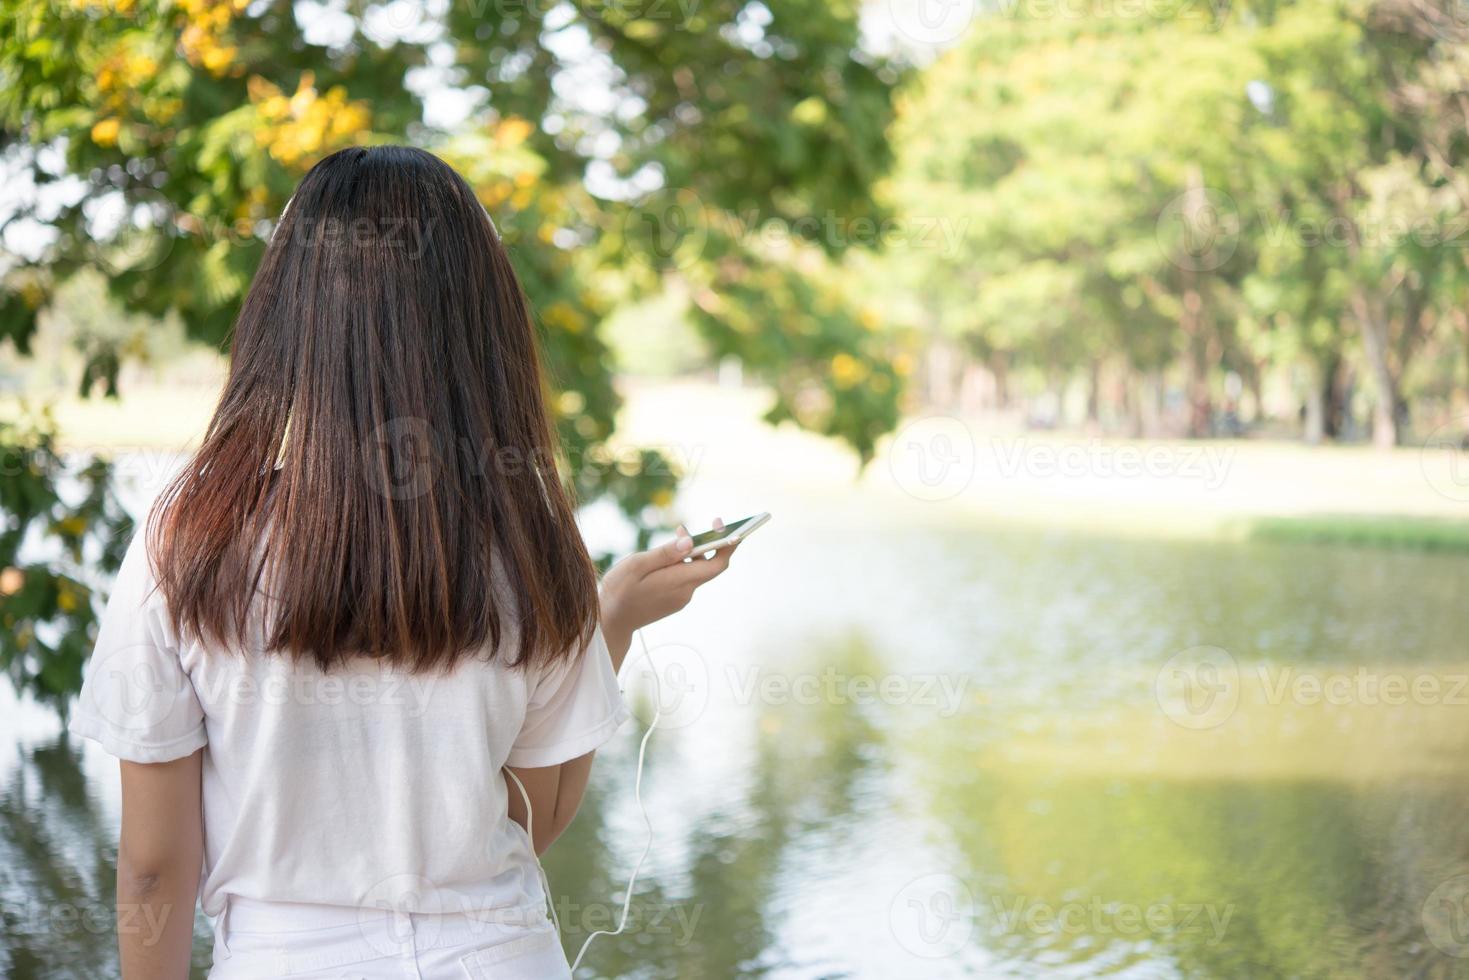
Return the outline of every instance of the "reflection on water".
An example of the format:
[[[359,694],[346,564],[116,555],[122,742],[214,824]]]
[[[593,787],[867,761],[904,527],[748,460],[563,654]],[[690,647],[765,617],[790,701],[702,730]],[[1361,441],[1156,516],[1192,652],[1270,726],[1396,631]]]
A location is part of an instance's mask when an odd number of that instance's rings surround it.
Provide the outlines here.
[[[105,818],[83,774],[82,757],[73,740],[62,734],[41,744],[26,746],[0,788],[0,893],[4,913],[0,920],[0,967],[11,978],[75,978],[85,980],[118,975],[112,894],[116,870],[116,824]],[[195,974],[202,977],[209,965],[206,922],[200,917],[196,929]]]
[[[636,892],[629,934],[597,940],[584,975],[627,977],[915,977],[920,976],[1469,977],[1469,854],[1469,661],[1460,596],[1469,594],[1469,562],[1454,557],[1334,548],[1127,540],[1018,531],[886,525],[855,543],[839,521],[799,520],[787,501],[780,521],[744,550],[719,591],[649,634],[672,726],[651,741],[644,788],[657,840]],[[53,735],[28,736],[0,791],[1,971],[13,977],[106,976],[115,972],[111,935],[64,923],[64,910],[104,907],[114,861],[115,808],[104,762]],[[645,839],[630,786],[640,726],[630,725],[605,752],[581,816],[545,861],[572,954],[590,931],[615,925],[626,877]],[[646,718],[648,687],[630,666],[628,693]],[[202,922],[197,965],[208,962]]]

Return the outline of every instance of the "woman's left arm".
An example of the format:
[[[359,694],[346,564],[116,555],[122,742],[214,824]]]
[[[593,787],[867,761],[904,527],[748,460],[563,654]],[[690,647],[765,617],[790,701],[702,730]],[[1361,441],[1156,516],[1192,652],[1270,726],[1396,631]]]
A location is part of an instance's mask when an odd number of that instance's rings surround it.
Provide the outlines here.
[[[611,569],[603,579],[601,590],[601,626],[615,673],[620,671],[634,632],[685,607],[697,589],[726,570],[736,546],[721,550],[709,558],[691,555],[692,539],[682,526],[673,540],[659,547],[631,555]],[[527,825],[525,806],[518,788],[507,774],[510,818],[528,830],[538,856],[570,825],[580,805],[588,783],[594,754],[588,754],[558,765],[532,769],[516,768],[512,770],[522,783],[533,808],[534,826]],[[722,528],[724,523],[716,517],[713,527]]]
[[[200,750],[182,759],[161,763],[121,762],[122,822],[118,853],[116,889],[119,945],[123,980],[187,980],[191,955],[195,905],[203,857]]]

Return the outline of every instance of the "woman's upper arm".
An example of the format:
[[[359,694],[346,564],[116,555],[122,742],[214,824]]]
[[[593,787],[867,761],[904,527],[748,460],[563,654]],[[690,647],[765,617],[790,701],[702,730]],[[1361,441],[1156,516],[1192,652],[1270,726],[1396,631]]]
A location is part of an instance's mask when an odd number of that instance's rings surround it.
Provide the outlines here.
[[[533,826],[527,826],[524,801],[514,780],[507,777],[510,818],[529,831],[537,855],[541,854],[563,833],[574,817],[585,792],[594,753],[587,753],[564,763],[540,768],[506,768],[518,778],[533,808]]]
[[[160,763],[121,762],[122,824],[119,846],[119,863],[135,874],[153,875],[177,871],[197,875],[202,858],[202,824],[201,781],[203,749],[182,758]]]

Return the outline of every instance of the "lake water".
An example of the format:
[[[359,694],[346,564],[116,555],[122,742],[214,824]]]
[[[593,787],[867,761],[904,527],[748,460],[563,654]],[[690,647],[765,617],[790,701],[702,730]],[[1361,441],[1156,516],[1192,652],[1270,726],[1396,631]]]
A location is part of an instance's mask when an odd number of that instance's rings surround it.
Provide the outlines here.
[[[650,743],[643,790],[656,835],[625,936],[598,939],[580,975],[628,977],[1469,977],[1469,647],[1465,646],[1469,559],[1444,555],[1136,537],[913,519],[904,511],[858,521],[849,504],[792,494],[762,501],[778,518],[743,548],[729,574],[683,614],[646,631],[662,686],[667,726]],[[114,762],[61,736],[49,715],[5,696],[0,704],[0,972],[13,978],[113,976],[108,903],[117,817]],[[629,724],[599,757],[590,794],[572,829],[545,859],[570,949],[613,919],[645,835],[631,787],[641,724]],[[652,712],[647,671],[630,659],[625,686],[641,718]],[[208,956],[202,921],[197,959],[202,972]],[[689,513],[713,502],[694,488]]]

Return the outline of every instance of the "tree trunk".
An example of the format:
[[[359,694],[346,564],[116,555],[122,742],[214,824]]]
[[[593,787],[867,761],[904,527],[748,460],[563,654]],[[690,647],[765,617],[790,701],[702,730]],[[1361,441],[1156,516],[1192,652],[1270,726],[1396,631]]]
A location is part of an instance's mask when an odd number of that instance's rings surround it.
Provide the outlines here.
[[[1328,406],[1331,381],[1322,365],[1313,361],[1309,367],[1311,375],[1308,381],[1303,420],[1303,440],[1310,445],[1320,445],[1328,435]]]
[[[1139,390],[1138,411],[1143,437],[1155,438],[1162,434],[1165,427],[1163,416],[1163,381],[1158,371],[1149,371],[1143,380]]]
[[[1188,433],[1191,438],[1204,438],[1212,435],[1212,396],[1209,385],[1209,362],[1208,345],[1204,336],[1203,299],[1197,290],[1190,288],[1183,293],[1182,327],[1189,340],[1187,395],[1189,411]]]
[[[1009,355],[1001,351],[994,351],[989,358],[989,366],[994,379],[995,386],[996,408],[1000,411],[1007,411],[1011,406],[1011,395],[1009,383]]]
[[[1380,300],[1366,295],[1361,289],[1353,295],[1352,302],[1363,340],[1363,346],[1375,389],[1372,429],[1373,444],[1380,449],[1390,449],[1398,446],[1400,435],[1398,420],[1399,393],[1389,356],[1389,325]]]
[[[1146,428],[1142,409],[1143,395],[1141,390],[1142,380],[1137,372],[1129,366],[1124,371],[1121,382],[1119,403],[1125,427],[1124,435],[1129,438],[1140,438],[1144,433]]]
[[[1100,423],[1100,393],[1101,377],[1100,364],[1098,360],[1094,359],[1089,364],[1087,379],[1086,418],[1088,423],[1094,425]]]
[[[935,337],[930,344],[926,361],[926,386],[929,405],[941,409],[953,408],[957,400],[957,376],[958,367],[955,347],[947,338]]]

